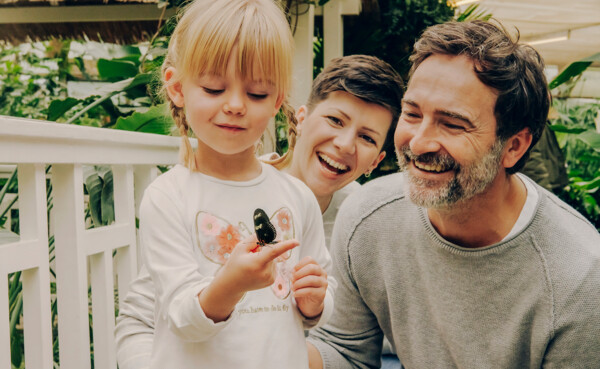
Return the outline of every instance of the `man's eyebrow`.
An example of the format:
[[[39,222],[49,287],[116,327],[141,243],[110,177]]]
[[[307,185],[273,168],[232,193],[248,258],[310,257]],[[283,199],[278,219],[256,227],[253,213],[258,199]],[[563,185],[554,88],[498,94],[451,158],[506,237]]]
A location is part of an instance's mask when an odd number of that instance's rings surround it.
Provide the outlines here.
[[[471,120],[466,116],[457,112],[447,110],[443,110],[437,109],[435,112],[436,114],[448,117],[448,118],[457,119],[462,121],[467,124],[470,128],[474,128],[475,126]],[[420,108],[419,104],[412,100],[408,99],[404,99],[403,98],[402,103],[412,106],[416,108]]]
[[[436,110],[436,114],[442,115],[453,119],[457,119],[462,121],[467,124],[470,128],[475,128],[475,126],[471,120],[467,117],[459,113],[451,111],[443,110]]]

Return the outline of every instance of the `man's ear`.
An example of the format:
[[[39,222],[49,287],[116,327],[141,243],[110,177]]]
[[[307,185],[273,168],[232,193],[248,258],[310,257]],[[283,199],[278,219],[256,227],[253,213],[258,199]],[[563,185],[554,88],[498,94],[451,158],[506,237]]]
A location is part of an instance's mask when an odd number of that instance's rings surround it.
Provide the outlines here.
[[[164,72],[163,76],[165,81],[167,94],[173,103],[178,107],[184,107],[184,96],[182,91],[182,87],[181,82],[169,83],[174,77],[177,70],[173,67],[168,67]]]
[[[308,113],[307,105],[303,105],[298,108],[298,109],[296,113],[297,125],[297,136],[300,136],[301,131],[302,127],[302,124],[307,117]]]
[[[520,131],[508,139],[505,145],[503,158],[502,159],[502,164],[504,168],[512,168],[523,156],[526,153],[532,142],[532,135],[529,128],[525,128]]]

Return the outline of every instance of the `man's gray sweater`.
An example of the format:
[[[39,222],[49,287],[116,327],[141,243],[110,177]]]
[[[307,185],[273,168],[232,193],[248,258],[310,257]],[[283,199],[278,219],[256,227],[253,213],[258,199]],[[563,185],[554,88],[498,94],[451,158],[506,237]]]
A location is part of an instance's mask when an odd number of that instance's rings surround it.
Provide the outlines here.
[[[579,214],[555,196],[538,186],[539,197],[534,216],[526,227],[512,238],[487,247],[474,249],[464,248],[443,239],[432,226],[424,209],[416,206],[402,194],[403,174],[396,174],[372,181],[348,197],[341,209],[335,225],[331,248],[334,265],[334,277],[339,281],[333,317],[328,325],[311,334],[311,341],[320,351],[326,368],[379,368],[381,343],[384,332],[395,347],[401,362],[407,368],[473,368],[600,368],[600,236],[595,228]]]

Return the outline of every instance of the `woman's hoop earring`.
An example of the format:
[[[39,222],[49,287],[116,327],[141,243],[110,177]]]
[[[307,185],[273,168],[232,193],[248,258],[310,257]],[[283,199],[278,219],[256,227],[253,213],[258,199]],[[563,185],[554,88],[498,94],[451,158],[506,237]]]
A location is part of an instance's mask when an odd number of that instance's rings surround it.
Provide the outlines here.
[[[369,171],[367,172],[363,175],[367,178],[369,178],[371,175],[372,171]]]

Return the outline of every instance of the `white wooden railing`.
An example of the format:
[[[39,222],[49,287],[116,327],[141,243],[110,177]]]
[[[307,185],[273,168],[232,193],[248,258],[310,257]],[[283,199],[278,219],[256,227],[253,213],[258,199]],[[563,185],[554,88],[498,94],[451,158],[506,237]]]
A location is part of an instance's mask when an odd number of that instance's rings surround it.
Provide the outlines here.
[[[117,368],[113,333],[115,322],[115,295],[124,296],[131,280],[137,273],[136,236],[135,220],[137,207],[144,189],[157,174],[156,165],[168,165],[178,162],[179,138],[106,129],[76,126],[0,116],[0,165],[18,167],[18,197],[20,236],[18,241],[0,245],[0,368],[11,368],[11,363],[7,278],[10,273],[22,271],[23,293],[23,321],[26,368],[53,369],[53,354],[51,324],[48,224],[55,237],[56,294],[58,305],[59,360],[61,369],[83,369],[91,367],[90,356],[88,286],[91,286],[91,307],[94,348],[94,368]],[[115,222],[108,227],[85,229],[84,191],[82,166],[88,164],[104,164],[112,166],[113,174]],[[52,185],[53,207],[47,220],[46,177],[45,169],[48,164],[52,166],[48,177]]]

